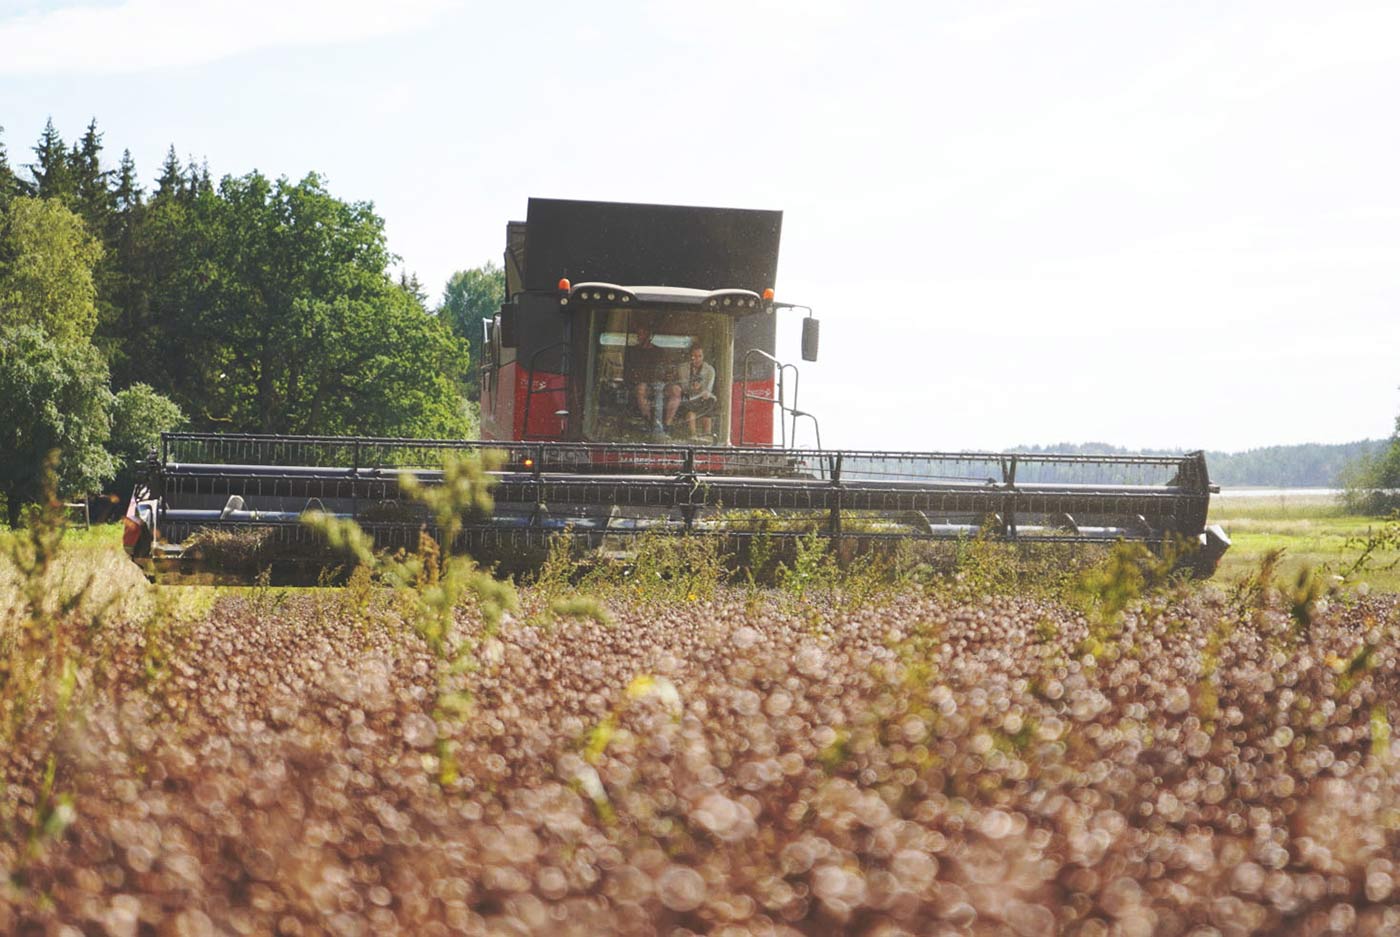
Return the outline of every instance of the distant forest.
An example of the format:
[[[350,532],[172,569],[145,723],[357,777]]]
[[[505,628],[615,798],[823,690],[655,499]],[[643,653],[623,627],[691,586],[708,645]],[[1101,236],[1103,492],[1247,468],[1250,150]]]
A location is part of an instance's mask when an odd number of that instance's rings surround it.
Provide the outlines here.
[[[1345,468],[1364,458],[1378,458],[1390,447],[1390,440],[1368,440],[1340,444],[1303,444],[1263,447],[1240,452],[1207,451],[1207,464],[1212,482],[1224,486],[1299,487],[1342,487]],[[1125,454],[1174,455],[1184,450],[1132,450],[1103,443],[1061,443],[1044,446],[1015,446],[1012,451],[1031,453]]]

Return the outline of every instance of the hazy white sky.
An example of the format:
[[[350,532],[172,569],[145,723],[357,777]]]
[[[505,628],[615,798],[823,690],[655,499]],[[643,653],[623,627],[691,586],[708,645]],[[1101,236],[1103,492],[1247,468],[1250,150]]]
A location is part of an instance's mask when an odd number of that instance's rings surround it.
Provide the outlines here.
[[[394,249],[435,294],[452,270],[500,258],[505,221],[522,217],[530,195],[782,209],[785,213],[778,296],[812,305],[823,322],[822,361],[803,367],[802,406],[820,416],[826,444],[957,449],[1068,441],[1229,449],[1388,435],[1400,403],[1400,74],[1400,6],[1392,3],[846,3],[835,0],[581,3],[325,0],[0,0],[0,119],[13,163],[23,164],[49,115],[70,142],[95,115],[114,163],[127,146],[150,181],[170,143],[222,173],[325,174],[337,196],[375,201]],[[796,318],[780,324],[786,353],[796,358]]]

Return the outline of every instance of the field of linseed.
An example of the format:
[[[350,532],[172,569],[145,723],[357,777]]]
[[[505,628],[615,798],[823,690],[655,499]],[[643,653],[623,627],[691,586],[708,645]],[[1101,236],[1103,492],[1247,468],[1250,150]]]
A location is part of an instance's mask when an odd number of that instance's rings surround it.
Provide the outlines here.
[[[191,621],[118,611],[92,633],[67,709],[5,711],[14,733],[0,756],[0,933],[81,934],[1062,934],[1399,933],[1400,743],[1392,745],[1400,606],[1393,597],[1334,602],[1305,628],[1285,611],[1209,586],[1133,607],[1098,658],[1083,653],[1088,623],[1052,600],[886,596],[853,613],[826,601],[722,589],[713,601],[608,604],[612,622],[542,620],[527,589],[524,610],[477,646],[464,681],[472,706],[460,723],[434,718],[437,661],[385,594],[358,598],[353,590],[225,595]],[[472,635],[480,624],[464,610],[457,627]]]

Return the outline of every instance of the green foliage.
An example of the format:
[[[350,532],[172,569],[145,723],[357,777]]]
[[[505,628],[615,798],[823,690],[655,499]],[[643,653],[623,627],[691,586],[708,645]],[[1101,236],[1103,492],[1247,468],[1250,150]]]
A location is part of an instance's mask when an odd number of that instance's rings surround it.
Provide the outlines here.
[[[180,428],[185,422],[185,415],[175,403],[157,392],[148,385],[138,383],[115,394],[111,414],[111,436],[107,447],[117,461],[119,473],[119,488],[129,488],[135,471],[146,460],[148,453],[159,445],[160,433]]]
[[[36,148],[29,181],[17,178],[0,149],[0,323],[38,324],[62,344],[92,339],[107,359],[116,388],[146,385],[177,404],[196,429],[456,437],[470,432],[473,416],[461,389],[468,372],[466,348],[446,323],[428,311],[412,280],[397,285],[387,271],[397,260],[387,251],[382,220],[367,202],[346,202],[331,196],[315,173],[296,183],[251,174],[214,183],[206,166],[181,162],[171,147],[151,198],[146,200],[128,152],[115,170],[103,164],[103,137],[94,120],[70,149],[50,122]]]
[[[28,165],[33,177],[33,192],[40,199],[55,199],[65,203],[70,202],[75,196],[74,173],[70,165],[68,149],[50,117],[34,150],[35,162]]]
[[[80,142],[73,147],[67,158],[72,188],[71,207],[84,221],[90,233],[99,236],[106,231],[115,207],[115,197],[109,183],[112,172],[103,168],[101,163],[102,135],[97,129],[96,119],[92,119],[87,127]]]
[[[1010,544],[979,537],[952,543],[900,543],[855,554],[850,538],[838,543],[816,531],[797,537],[758,536],[753,539],[739,557],[724,555],[721,539],[701,536],[675,537],[654,534],[638,538],[625,558],[599,562],[581,576],[577,546],[568,535],[556,537],[534,584],[534,593],[546,603],[576,589],[605,594],[617,591],[628,597],[659,601],[708,599],[725,582],[743,581],[755,601],[764,587],[775,586],[784,596],[810,610],[857,609],[885,595],[922,591],[938,592],[960,601],[991,594],[1033,594],[1050,598],[1067,598],[1078,573],[1101,558],[1103,551],[1056,544]],[[771,566],[771,576],[755,568],[757,556]]]
[[[837,727],[834,739],[818,753],[817,758],[827,774],[835,774],[851,759],[851,735],[848,729],[841,727]]]
[[[1175,563],[1175,555],[1168,553],[1161,555],[1153,553],[1146,545],[1137,542],[1121,541],[1116,543],[1103,563],[1082,573],[1076,585],[1078,594],[1104,623],[1113,621],[1135,601],[1166,584],[1171,576]]]
[[[573,584],[579,573],[578,550],[571,528],[551,536],[545,559],[530,580],[533,594],[540,597],[548,603],[573,591]]]
[[[632,545],[630,562],[599,564],[582,579],[579,587],[586,592],[605,594],[611,591],[620,591],[631,597],[652,601],[694,601],[711,599],[728,575],[718,538],[702,536],[669,536],[656,534],[640,536]]]
[[[1339,691],[1344,694],[1349,692],[1357,683],[1374,669],[1376,662],[1376,649],[1371,643],[1367,642],[1362,644],[1342,668],[1338,685]]]
[[[11,527],[17,522],[22,505],[40,500],[40,467],[53,449],[64,453],[58,483],[61,493],[87,494],[115,475],[116,462],[103,446],[109,435],[108,411],[113,397],[107,387],[107,370],[96,350],[86,341],[64,349],[32,325],[0,329],[0,493],[5,494]]]
[[[537,604],[537,611],[533,622],[548,627],[558,618],[587,618],[604,625],[612,625],[611,617],[602,602],[594,596],[578,591],[575,583],[584,579],[580,563],[580,549],[570,529],[552,536],[544,561],[530,580],[530,594]],[[594,589],[616,569],[605,566],[605,572],[598,575],[592,584]],[[622,580],[619,576],[612,584],[614,590],[618,588]]]
[[[1318,570],[1306,565],[1297,570],[1293,577],[1281,584],[1280,590],[1294,625],[1295,633],[1301,636],[1306,636],[1312,624],[1318,609],[1318,602],[1330,593],[1330,589],[1323,576]]]
[[[1394,431],[1382,449],[1362,455],[1349,465],[1343,477],[1344,493],[1343,502],[1352,513],[1376,515],[1384,514],[1390,511],[1400,511],[1400,415],[1396,416]]]
[[[232,427],[242,431],[442,436],[463,435],[469,427],[468,412],[458,386],[467,362],[466,348],[405,289],[391,281],[382,221],[367,203],[348,203],[332,197],[314,173],[296,184],[255,174],[222,180],[217,191],[186,187],[181,195],[157,195],[146,211],[142,253],[151,263],[159,307],[146,325],[150,344],[161,349],[159,368],[137,360],[122,368],[121,380],[142,380],[167,393],[190,413],[196,425]],[[117,322],[118,333],[134,332],[129,323]]]
[[[961,601],[987,595],[1034,595],[1055,599],[1074,599],[1080,575],[1103,561],[1107,551],[1100,547],[1051,543],[1010,543],[996,539],[989,530],[982,530],[976,537],[962,538],[947,544],[931,544],[920,550],[910,550],[903,560],[905,577]]]
[[[458,271],[452,274],[445,287],[437,315],[449,325],[455,335],[469,345],[482,339],[483,332],[482,320],[492,318],[498,310],[505,294],[505,280],[503,268],[489,262],[482,266]],[[479,398],[479,385],[476,369],[468,373],[465,391],[468,399],[474,401]]]
[[[1010,545],[994,540],[984,528],[975,537],[958,539],[953,545],[953,581],[956,586],[954,591],[966,595],[1004,594],[1014,589],[1020,577],[1017,568],[1017,556]]]
[[[1232,590],[1231,602],[1238,615],[1256,617],[1266,610],[1273,592],[1278,570],[1286,551],[1282,547],[1265,551],[1261,556],[1255,569],[1237,583]]]
[[[1289,613],[1295,638],[1306,639],[1323,600],[1335,591],[1325,570],[1304,562],[1285,576],[1280,570],[1286,551],[1281,548],[1267,551],[1262,555],[1255,569],[1236,583],[1232,591],[1229,604],[1233,609],[1236,618],[1260,621],[1263,614],[1277,602]]]
[[[49,602],[52,585],[49,578],[61,549],[66,523],[65,515],[56,494],[58,456],[56,451],[50,451],[37,468],[40,480],[39,487],[43,496],[26,514],[25,523],[17,536],[4,541],[7,557],[20,575],[20,604],[16,610],[22,619],[38,622],[49,610]]]
[[[813,590],[829,588],[839,580],[839,570],[831,552],[829,540],[814,531],[796,540],[792,566],[780,562],[777,573],[777,583],[781,589],[796,598],[801,599]]]
[[[761,519],[757,526],[757,533],[749,539],[744,559],[743,571],[750,589],[755,588],[776,566],[774,543],[765,523]]]
[[[0,329],[33,324],[62,346],[90,341],[97,323],[96,291],[91,270],[101,254],[100,244],[86,232],[83,221],[57,201],[28,198],[15,198],[0,217]]]
[[[1371,751],[1373,756],[1379,759],[1386,760],[1390,759],[1391,734],[1391,727],[1386,704],[1377,702],[1371,709],[1370,717],[1371,737]]]
[[[27,720],[37,715],[63,724],[75,693],[77,658],[88,644],[94,628],[101,623],[100,613],[90,617],[77,614],[87,599],[94,575],[89,572],[76,587],[60,584],[58,565],[66,522],[62,506],[55,496],[57,455],[51,454],[39,470],[42,500],[26,512],[26,522],[18,535],[2,541],[6,558],[18,574],[17,603],[0,613],[0,746],[8,745]]]
[[[596,598],[584,595],[576,595],[571,597],[555,599],[551,604],[550,608],[553,615],[560,617],[587,618],[603,625],[608,626],[612,624],[611,618],[602,602]]]
[[[4,212],[12,200],[28,193],[28,188],[10,164],[8,152],[3,140],[3,126],[0,126],[0,212]]]
[[[1280,604],[1289,614],[1295,637],[1306,638],[1323,600],[1339,593],[1343,587],[1357,585],[1364,591],[1367,578],[1388,572],[1400,565],[1400,558],[1382,562],[1380,558],[1387,553],[1400,551],[1400,511],[1379,528],[1367,528],[1364,534],[1347,538],[1344,549],[1352,554],[1316,565],[1303,561],[1287,571],[1282,568],[1287,548],[1273,548],[1262,552],[1255,568],[1236,582],[1231,591],[1229,603],[1237,617],[1257,620],[1270,608]]]
[[[1072,594],[1091,619],[1090,631],[1079,651],[1098,657],[1108,651],[1121,615],[1132,605],[1145,597],[1162,589],[1171,581],[1178,556],[1175,550],[1167,549],[1159,556],[1141,542],[1118,541],[1104,561],[1078,575]]]
[[[1342,583],[1350,583],[1376,573],[1390,572],[1400,566],[1400,556],[1385,563],[1380,560],[1381,555],[1388,552],[1400,552],[1400,509],[1395,509],[1379,528],[1368,528],[1364,535],[1348,538],[1344,549],[1355,551],[1355,555],[1346,564],[1334,570]],[[1325,571],[1333,572],[1329,566]]]
[[[376,588],[374,582],[372,569],[369,565],[357,564],[339,594],[340,613],[349,620],[359,623],[363,628],[368,626],[370,613],[374,600]]]

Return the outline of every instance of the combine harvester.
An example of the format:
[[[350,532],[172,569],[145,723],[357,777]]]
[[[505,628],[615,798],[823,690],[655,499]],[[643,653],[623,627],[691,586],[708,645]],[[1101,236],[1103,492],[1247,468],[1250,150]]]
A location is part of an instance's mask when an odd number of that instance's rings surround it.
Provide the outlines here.
[[[817,360],[819,327],[809,308],[774,300],[781,218],[780,212],[531,199],[527,221],[507,225],[506,298],[498,314],[483,322],[480,367],[482,440],[458,440],[167,433],[128,509],[123,542],[148,574],[243,579],[269,567],[279,580],[305,579],[338,562],[303,518],[313,510],[355,519],[383,549],[416,548],[421,530],[434,531],[426,510],[399,490],[405,472],[431,485],[448,456],[492,450],[505,454],[494,474],[494,511],[467,521],[457,546],[510,572],[537,565],[555,536],[568,530],[577,545],[624,558],[640,536],[718,536],[740,557],[757,537],[779,546],[812,533],[831,538],[843,556],[900,541],[989,537],[1022,543],[1187,543],[1191,568],[1208,576],[1229,544],[1221,529],[1206,524],[1211,485],[1201,452],[1177,457],[827,450],[815,417],[798,407],[799,368],[775,357],[776,321],[786,310],[802,310],[802,358]],[[815,446],[796,447],[799,430]]]

